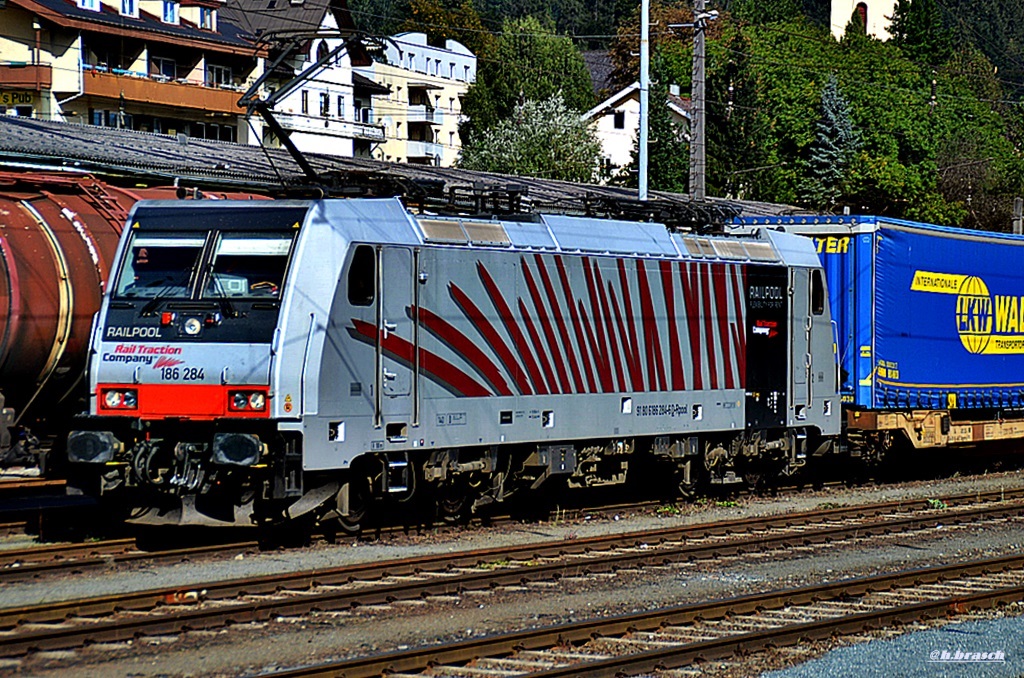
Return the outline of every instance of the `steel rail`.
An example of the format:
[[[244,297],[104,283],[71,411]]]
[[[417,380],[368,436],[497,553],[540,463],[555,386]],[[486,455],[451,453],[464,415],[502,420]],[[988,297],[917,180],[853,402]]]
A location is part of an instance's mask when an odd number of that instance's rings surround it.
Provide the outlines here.
[[[860,596],[865,594],[1024,568],[1024,555],[1005,557],[917,569],[887,574],[680,606],[473,639],[448,645],[416,648],[275,672],[277,678],[304,678],[334,676],[358,678],[419,671],[451,664],[462,664],[476,659],[508,656],[517,652],[544,650],[560,646],[581,644],[596,638],[618,637],[631,633],[801,605]],[[527,678],[607,678],[681,667],[699,660],[719,659],[776,645],[792,644],[806,638],[824,638],[836,633],[850,633],[897,622],[907,622],[942,614],[951,608],[958,610],[998,605],[1024,599],[1024,585],[1015,585],[836,617],[695,642],[585,662],[522,674]]]
[[[955,512],[941,511],[922,516],[769,535],[754,535],[724,542],[647,549],[650,533],[631,533],[623,537],[606,537],[480,550],[304,572],[97,597],[0,611],[0,639],[0,655],[11,656],[35,650],[72,647],[99,640],[128,640],[140,635],[164,634],[326,610],[335,610],[479,590],[645,566],[662,566],[681,561],[817,543],[922,528],[961,520],[970,521],[1022,515],[1022,505],[996,505]],[[156,612],[150,616],[133,615],[127,619],[90,620],[88,624],[17,627],[23,622],[57,622],[74,617],[94,617],[127,610],[148,611],[165,605],[206,600],[211,604]],[[340,588],[353,582],[419,574],[419,579]],[[303,596],[271,597],[283,589],[308,591]],[[768,519],[783,525],[798,522],[798,514]],[[598,555],[596,545],[606,550],[628,547],[631,551]],[[493,567],[511,560],[526,561],[515,567]],[[720,525],[696,526],[720,534]],[[247,596],[263,596],[254,600],[223,600]],[[479,570],[458,571],[483,564],[493,565]],[[832,509],[813,513],[835,516],[838,510]],[[694,528],[675,528],[677,536]],[[561,559],[554,562],[530,562],[536,559]],[[749,519],[732,522],[749,526]]]
[[[259,548],[259,542],[240,542],[154,551],[136,550],[136,539],[126,538],[87,544],[63,544],[16,550],[0,550],[0,585],[20,582],[53,574],[73,574],[136,563],[159,564],[174,564],[218,555],[235,554],[240,550],[249,551]]]
[[[131,539],[116,539],[84,544],[65,544],[36,546],[22,549],[0,550],[0,583],[12,583],[54,574],[77,573],[131,563],[146,562],[161,564],[187,561],[193,557],[209,557],[222,552],[233,552],[238,548],[251,549],[259,546],[258,542],[248,542],[160,551],[133,551]],[[830,518],[865,517],[889,512],[927,509],[937,500],[948,506],[994,501],[1005,501],[1024,498],[1024,488],[955,495],[938,499],[902,500],[870,505],[821,509],[786,515],[737,519],[706,524],[642,531],[620,535],[620,539],[646,543],[734,534],[742,530],[778,529],[780,520],[789,525],[794,519],[803,524]],[[601,537],[594,539],[575,539],[575,545],[602,548],[605,537]],[[596,509],[597,513],[621,510],[623,505]],[[383,533],[401,532],[400,527]]]

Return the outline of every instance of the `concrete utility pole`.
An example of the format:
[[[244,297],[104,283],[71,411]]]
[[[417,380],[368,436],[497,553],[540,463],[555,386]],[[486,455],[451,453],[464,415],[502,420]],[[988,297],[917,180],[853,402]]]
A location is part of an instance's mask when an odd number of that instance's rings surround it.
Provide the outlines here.
[[[705,197],[706,156],[705,151],[705,37],[704,33],[709,16],[705,12],[706,7],[705,0],[694,0],[694,44],[692,69],[691,150],[689,184],[691,201],[703,201]]]
[[[639,200],[644,201],[648,199],[648,154],[649,118],[649,0],[642,0],[641,5],[640,69],[640,110],[638,150],[638,178]]]

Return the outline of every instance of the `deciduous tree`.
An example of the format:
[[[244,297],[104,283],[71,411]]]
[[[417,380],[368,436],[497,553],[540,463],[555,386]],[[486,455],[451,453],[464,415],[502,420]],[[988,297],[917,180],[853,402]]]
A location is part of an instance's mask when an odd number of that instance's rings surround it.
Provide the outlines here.
[[[559,94],[542,102],[529,100],[515,107],[512,115],[481,131],[463,146],[459,166],[465,169],[582,182],[592,181],[599,164],[601,147],[587,123],[583,121],[578,112],[567,106]]]

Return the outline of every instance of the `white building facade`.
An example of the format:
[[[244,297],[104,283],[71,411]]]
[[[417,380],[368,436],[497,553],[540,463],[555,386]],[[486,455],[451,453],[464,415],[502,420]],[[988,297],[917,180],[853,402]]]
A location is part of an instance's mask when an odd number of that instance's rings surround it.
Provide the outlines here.
[[[389,89],[389,95],[378,99],[375,105],[376,121],[384,130],[385,141],[376,147],[372,157],[385,161],[414,163],[448,167],[453,165],[462,151],[458,128],[462,117],[462,98],[476,77],[477,60],[474,54],[458,41],[447,40],[444,48],[429,45],[424,33],[400,33],[389,40],[383,59],[366,68],[357,68],[356,72]]]
[[[894,12],[896,0],[831,0],[831,31],[834,37],[838,40],[842,38],[849,23],[855,12],[860,13],[867,34],[879,40],[888,40],[891,36],[889,32],[890,18]]]
[[[640,118],[639,83],[633,83],[610,97],[582,115],[583,119],[589,123],[602,147],[602,164],[606,174],[611,176],[630,165],[639,132]],[[669,95],[668,106],[674,121],[689,130],[689,113],[685,107],[685,103],[675,92]]]

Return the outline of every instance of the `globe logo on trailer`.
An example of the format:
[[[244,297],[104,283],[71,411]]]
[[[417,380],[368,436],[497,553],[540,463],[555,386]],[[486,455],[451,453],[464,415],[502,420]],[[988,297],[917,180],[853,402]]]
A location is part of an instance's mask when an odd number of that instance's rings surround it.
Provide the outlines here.
[[[986,283],[978,277],[972,276],[965,278],[959,288],[956,305],[956,320],[959,337],[964,347],[972,354],[979,354],[984,352],[991,338],[992,324],[992,303]]]

